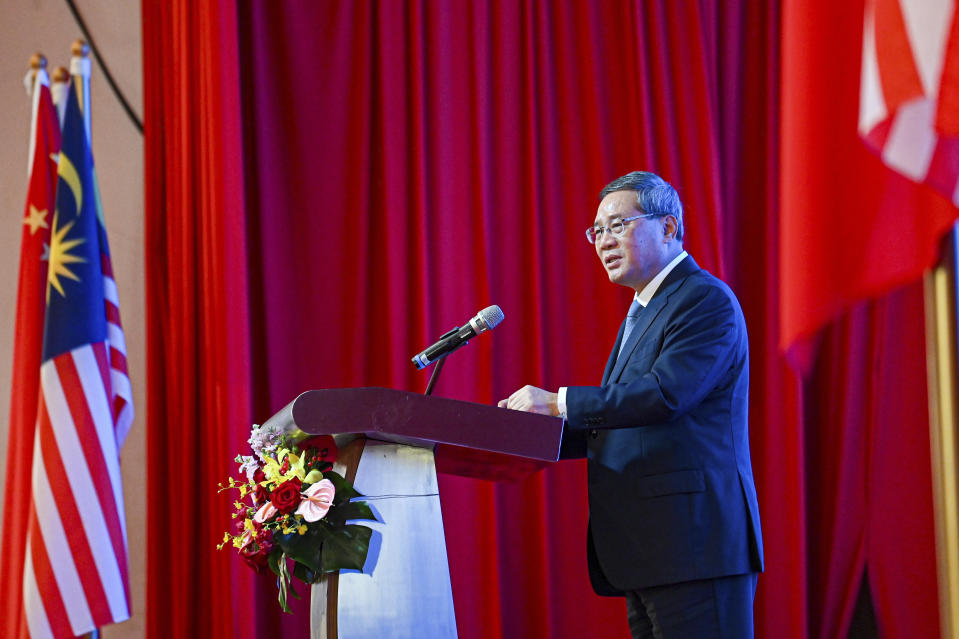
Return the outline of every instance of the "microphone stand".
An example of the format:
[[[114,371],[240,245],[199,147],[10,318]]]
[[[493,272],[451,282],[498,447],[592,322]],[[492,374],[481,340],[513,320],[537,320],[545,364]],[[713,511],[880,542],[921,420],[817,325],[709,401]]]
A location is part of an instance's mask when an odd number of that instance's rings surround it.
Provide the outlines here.
[[[425,393],[426,396],[430,396],[441,371],[444,365],[447,354],[435,362],[435,366],[427,386]]]

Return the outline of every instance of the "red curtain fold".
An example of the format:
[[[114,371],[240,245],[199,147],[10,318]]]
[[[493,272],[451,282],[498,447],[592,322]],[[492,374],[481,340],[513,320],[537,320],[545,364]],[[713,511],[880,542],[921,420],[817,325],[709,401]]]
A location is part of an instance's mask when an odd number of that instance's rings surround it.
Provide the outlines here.
[[[250,421],[249,307],[247,289],[244,197],[236,10],[232,2],[177,2],[142,2],[145,83],[146,244],[148,393],[147,416],[147,549],[147,625],[149,637],[197,636],[230,638],[259,636],[255,620],[259,605],[252,605],[255,576],[238,561],[232,549],[217,553],[215,547],[232,524],[229,515],[233,495],[217,495],[217,486],[235,472],[234,455],[244,450]]]
[[[939,629],[936,566],[927,407],[922,285],[915,283],[868,304],[859,305],[825,330],[807,391],[806,458],[810,592],[809,605],[810,637],[841,638],[847,635],[865,571],[881,637],[938,637]]]
[[[414,370],[408,358],[443,332],[492,302],[504,308],[507,321],[449,359],[436,393],[490,404],[526,382],[546,386],[597,383],[630,294],[609,284],[582,232],[594,216],[597,190],[609,180],[637,167],[657,171],[676,185],[686,205],[687,247],[700,263],[731,283],[743,303],[752,349],[751,442],[768,560],[756,601],[757,637],[844,637],[865,566],[883,636],[912,636],[906,627],[937,633],[920,299],[915,286],[851,314],[826,331],[810,376],[800,380],[779,353],[780,328],[793,309],[779,305],[779,289],[800,268],[823,269],[781,249],[783,236],[811,242],[830,228],[805,229],[796,216],[832,211],[847,224],[832,244],[859,256],[855,211],[878,202],[878,195],[856,195],[847,180],[802,182],[829,167],[838,175],[857,172],[865,156],[802,128],[779,96],[823,109],[829,91],[836,121],[855,125],[853,95],[827,82],[800,92],[779,75],[786,46],[794,57],[797,37],[776,2],[460,2],[216,3],[201,6],[143,3],[147,173],[150,538],[148,610],[152,635],[206,632],[219,637],[306,633],[305,602],[293,617],[279,615],[270,578],[255,578],[228,553],[211,551],[228,522],[229,500],[214,495],[254,421],[264,420],[304,389],[372,385],[422,391],[428,376]],[[510,485],[442,476],[441,492],[460,637],[627,637],[623,600],[596,597],[589,587],[585,561],[586,485],[583,462],[566,462]],[[811,61],[846,69],[851,56],[823,3],[823,31],[810,39],[840,57],[816,53]],[[189,535],[166,533],[172,520],[190,522]],[[820,285],[845,281],[842,261]],[[780,140],[799,134],[791,143],[780,166]]]

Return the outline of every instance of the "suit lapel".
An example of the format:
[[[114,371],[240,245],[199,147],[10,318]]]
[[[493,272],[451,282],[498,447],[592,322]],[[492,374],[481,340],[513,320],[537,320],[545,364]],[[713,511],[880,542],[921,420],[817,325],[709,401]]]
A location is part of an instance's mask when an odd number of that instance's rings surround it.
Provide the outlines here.
[[[617,359],[608,380],[614,382],[618,380],[625,366],[637,344],[664,307],[668,298],[667,294],[657,294],[641,312],[636,324]]]
[[[614,345],[605,368],[602,380],[602,384],[605,385],[609,379],[612,371],[617,359],[616,355],[619,351],[619,346],[622,339],[625,327],[625,318],[621,325]]]
[[[691,256],[686,256],[669,274],[662,283],[650,302],[641,312],[636,325],[631,333],[618,358],[616,356],[618,346],[622,337],[624,326],[621,326],[619,334],[604,375],[603,383],[617,382],[633,351],[645,333],[668,303],[669,296],[687,276],[700,269]]]

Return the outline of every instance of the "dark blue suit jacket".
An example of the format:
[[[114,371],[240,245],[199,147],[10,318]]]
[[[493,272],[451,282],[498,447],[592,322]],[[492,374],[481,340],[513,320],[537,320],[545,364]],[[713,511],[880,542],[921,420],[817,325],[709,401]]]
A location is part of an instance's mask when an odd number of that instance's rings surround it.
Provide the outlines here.
[[[748,440],[748,348],[746,328],[739,303],[727,285],[699,267],[691,257],[686,257],[667,277],[641,315],[619,358],[615,357],[623,334],[622,326],[599,387],[569,387],[566,395],[567,423],[563,446],[563,457],[587,456],[590,517],[588,548],[591,581],[598,594],[617,595],[626,590],[763,570],[762,536]]]

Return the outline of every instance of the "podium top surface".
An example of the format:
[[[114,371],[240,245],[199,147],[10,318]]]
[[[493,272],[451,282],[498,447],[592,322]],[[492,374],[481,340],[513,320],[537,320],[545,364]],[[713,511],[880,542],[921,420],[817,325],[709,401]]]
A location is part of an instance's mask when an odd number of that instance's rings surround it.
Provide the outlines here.
[[[310,435],[362,435],[372,439],[422,446],[445,445],[547,462],[558,460],[563,427],[562,419],[474,403],[384,388],[348,388],[305,391],[264,424],[287,430],[293,425]]]

